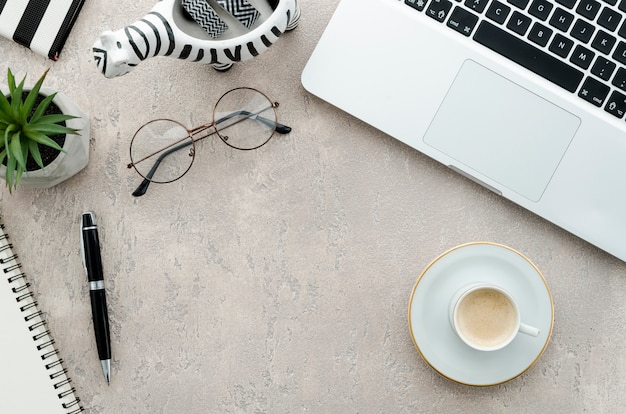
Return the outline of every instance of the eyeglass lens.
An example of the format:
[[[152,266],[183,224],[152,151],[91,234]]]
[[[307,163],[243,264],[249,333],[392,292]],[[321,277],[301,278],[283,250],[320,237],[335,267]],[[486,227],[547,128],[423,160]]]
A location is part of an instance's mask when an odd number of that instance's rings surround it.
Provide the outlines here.
[[[191,166],[194,156],[194,143],[187,129],[177,122],[165,119],[158,119],[150,122],[141,127],[134,136],[131,146],[131,159],[136,170],[143,177],[153,182],[160,183],[165,183],[173,181],[185,174]]]
[[[237,149],[248,150],[254,149],[263,145],[270,139],[276,128],[276,113],[273,105],[267,97],[254,89],[244,88],[239,88],[231,91],[222,96],[215,107],[213,118],[218,134],[226,144]]]

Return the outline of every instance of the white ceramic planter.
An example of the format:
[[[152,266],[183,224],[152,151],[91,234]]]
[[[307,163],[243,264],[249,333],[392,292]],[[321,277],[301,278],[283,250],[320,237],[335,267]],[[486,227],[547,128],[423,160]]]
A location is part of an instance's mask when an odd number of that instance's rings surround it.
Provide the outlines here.
[[[62,93],[46,87],[42,87],[39,94],[46,95],[58,92],[53,101],[63,113],[79,117],[65,121],[67,126],[78,130],[80,135],[67,135],[63,147],[66,152],[61,152],[58,157],[43,169],[24,172],[18,186],[41,188],[49,188],[66,180],[80,171],[88,164],[89,156],[90,123],[88,115],[72,100]],[[6,167],[0,163],[0,175],[1,179],[6,179]],[[8,94],[8,87],[2,86],[0,90],[3,94]]]
[[[124,75],[132,70],[145,59],[157,56],[167,56],[211,65],[218,70],[227,70],[232,64],[253,58],[266,50],[286,31],[294,29],[299,22],[300,10],[296,0],[280,0],[273,11],[266,0],[249,0],[261,13],[261,17],[249,31],[235,23],[229,24],[229,29],[218,38],[213,39],[203,30],[201,26],[187,16],[179,0],[162,0],[157,3],[148,14],[126,27],[116,31],[104,31],[95,42],[92,50],[96,64],[105,77],[110,78]]]

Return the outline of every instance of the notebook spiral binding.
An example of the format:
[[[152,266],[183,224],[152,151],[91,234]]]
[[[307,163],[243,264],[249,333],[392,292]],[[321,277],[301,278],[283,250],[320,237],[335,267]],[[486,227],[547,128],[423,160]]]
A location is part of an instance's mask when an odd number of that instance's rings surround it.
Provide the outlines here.
[[[0,252],[7,252],[9,256],[0,258],[0,266],[11,287],[13,293],[30,331],[36,348],[40,352],[40,356],[48,373],[53,386],[63,408],[67,410],[67,414],[75,414],[84,412],[84,408],[80,404],[80,399],[74,396],[75,389],[72,387],[71,380],[67,375],[67,370],[63,366],[63,361],[60,357],[58,351],[54,346],[54,341],[51,337],[42,313],[38,308],[26,276],[21,269],[21,265],[18,261],[18,256],[12,252],[13,245],[8,241],[9,237],[4,231],[4,224],[0,224]]]

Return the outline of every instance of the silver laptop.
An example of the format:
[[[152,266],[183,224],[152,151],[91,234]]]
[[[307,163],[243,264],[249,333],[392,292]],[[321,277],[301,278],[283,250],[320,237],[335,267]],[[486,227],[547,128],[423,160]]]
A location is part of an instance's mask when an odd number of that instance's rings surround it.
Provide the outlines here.
[[[626,261],[626,27],[622,3],[614,0],[342,0],[303,71],[302,83],[308,91],[479,183],[621,259]]]

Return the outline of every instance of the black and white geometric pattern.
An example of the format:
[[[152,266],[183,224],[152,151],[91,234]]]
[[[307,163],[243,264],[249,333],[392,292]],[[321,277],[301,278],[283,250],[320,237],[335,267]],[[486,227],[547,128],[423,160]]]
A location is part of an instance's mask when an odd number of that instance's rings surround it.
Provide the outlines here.
[[[241,23],[247,28],[250,29],[252,26],[260,16],[260,13],[246,0],[216,0],[218,4],[226,10]]]
[[[82,7],[85,0],[58,0],[50,1],[0,0],[0,36],[5,37],[29,48],[33,51],[56,61]]]
[[[206,0],[181,0],[181,4],[183,7],[200,26],[213,38],[217,37],[224,33],[228,28],[228,27],[208,4]]]

